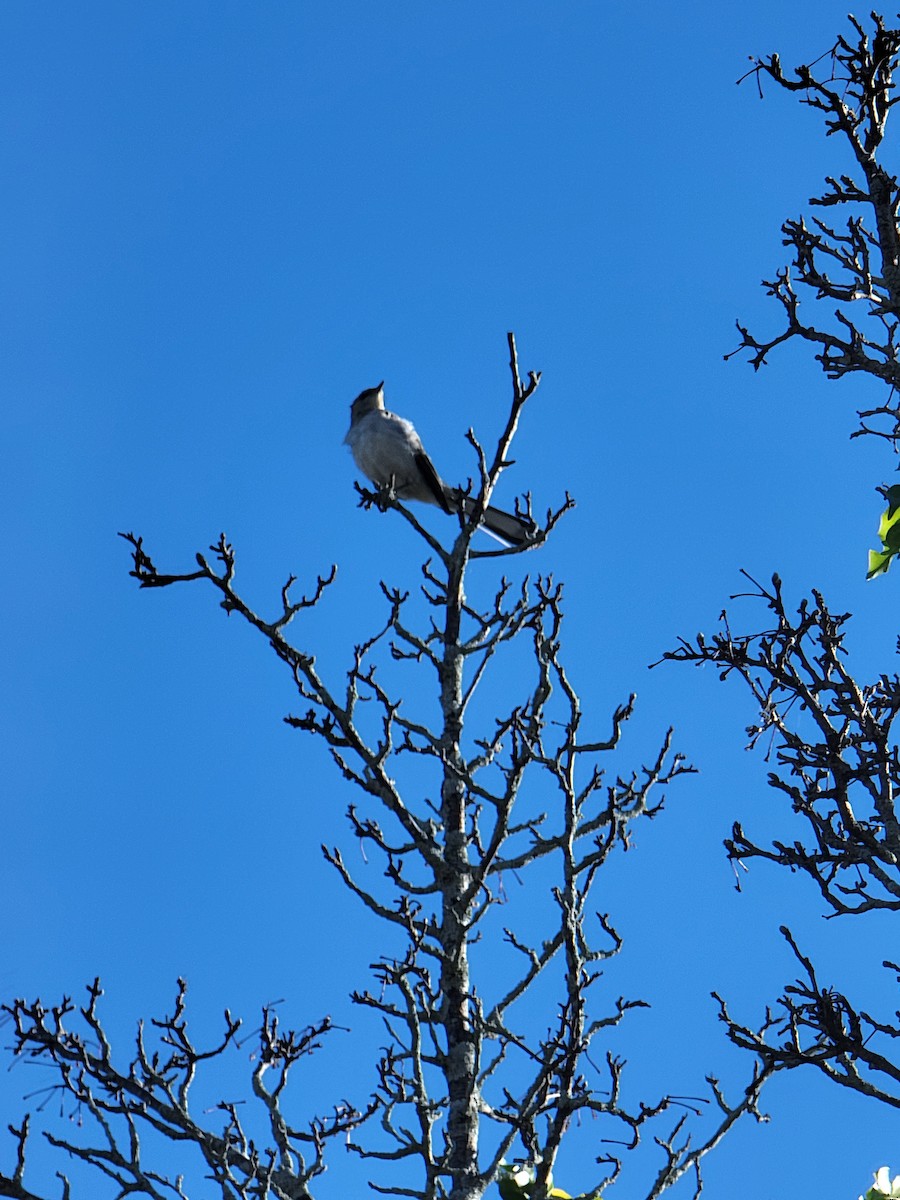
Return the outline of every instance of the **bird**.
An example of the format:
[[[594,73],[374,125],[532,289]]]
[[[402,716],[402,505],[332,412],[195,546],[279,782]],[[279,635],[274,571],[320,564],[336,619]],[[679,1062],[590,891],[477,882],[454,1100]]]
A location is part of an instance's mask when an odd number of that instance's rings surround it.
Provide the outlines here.
[[[368,479],[380,487],[391,486],[399,499],[435,504],[450,516],[461,510],[470,517],[478,506],[477,500],[445,484],[440,477],[411,422],[386,409],[384,401],[384,381],[361,392],[351,404],[351,424],[344,441],[349,447],[357,467]],[[481,518],[485,529],[508,546],[521,546],[533,540],[537,528],[530,518],[505,512],[489,505]]]

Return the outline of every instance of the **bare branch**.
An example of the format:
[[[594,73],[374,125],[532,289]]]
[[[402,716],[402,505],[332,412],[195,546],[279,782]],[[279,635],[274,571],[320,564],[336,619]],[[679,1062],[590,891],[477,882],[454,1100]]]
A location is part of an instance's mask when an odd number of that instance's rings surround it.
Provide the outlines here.
[[[874,909],[900,909],[900,822],[895,808],[900,780],[900,758],[892,728],[900,706],[900,678],[883,674],[870,684],[858,684],[848,669],[843,637],[848,614],[832,615],[819,592],[813,591],[811,602],[804,600],[793,617],[785,606],[780,578],[775,574],[768,589],[754,582],[754,596],[764,602],[774,620],[763,632],[735,636],[724,613],[721,632],[709,638],[702,634],[664,655],[664,660],[713,665],[723,679],[733,675],[744,681],[757,708],[759,717],[747,728],[752,747],[768,735],[775,736],[772,750],[778,768],[769,774],[768,784],[786,797],[806,828],[807,839],[787,844],[776,840],[767,846],[755,843],[737,822],[725,847],[733,860],[760,858],[803,873],[813,881],[835,914],[857,914]]]
[[[88,1003],[79,1009],[67,996],[48,1010],[38,1001],[17,1000],[2,1009],[13,1019],[15,1055],[52,1068],[57,1078],[54,1090],[68,1100],[100,1137],[96,1142],[77,1141],[45,1131],[48,1143],[87,1164],[115,1183],[120,1195],[140,1193],[161,1200],[186,1198],[180,1176],[172,1179],[143,1165],[140,1127],[155,1131],[184,1147],[190,1146],[219,1187],[223,1200],[252,1195],[263,1200],[307,1200],[309,1182],[324,1170],[323,1153],[325,1142],[355,1129],[375,1111],[375,1103],[360,1112],[343,1102],[327,1117],[313,1117],[304,1131],[290,1127],[280,1107],[289,1072],[296,1063],[319,1049],[323,1038],[333,1027],[328,1018],[303,1031],[279,1033],[277,1018],[266,1010],[259,1033],[260,1051],[252,1079],[254,1093],[263,1104],[276,1150],[260,1150],[245,1136],[233,1105],[218,1105],[227,1118],[221,1130],[208,1129],[192,1112],[188,1096],[199,1067],[230,1052],[241,1024],[226,1012],[224,1034],[219,1042],[201,1050],[188,1035],[185,1007],[186,985],[180,980],[172,1014],[151,1023],[157,1032],[154,1047],[148,1045],[143,1026],[139,1026],[134,1054],[120,1066],[103,1028],[98,1009],[102,991],[97,980],[88,989]],[[23,1184],[28,1118],[19,1129],[9,1127],[18,1140],[17,1168],[11,1177],[0,1175],[0,1195],[31,1199]],[[276,1084],[267,1090],[262,1080],[269,1071],[276,1071]]]
[[[188,1038],[182,984],[172,1016],[153,1024],[163,1048],[150,1048],[140,1030],[135,1059],[118,1069],[98,1014],[99,984],[79,1015],[90,1037],[68,1033],[69,1001],[50,1012],[19,1004],[20,1052],[42,1054],[57,1066],[62,1087],[89,1116],[100,1135],[96,1144],[53,1142],[108,1176],[121,1191],[181,1195],[181,1182],[156,1175],[142,1164],[141,1128],[196,1147],[223,1197],[306,1199],[329,1142],[339,1135],[361,1157],[394,1169],[415,1164],[419,1175],[387,1176],[372,1184],[376,1191],[426,1200],[478,1200],[496,1179],[502,1158],[520,1148],[534,1166],[534,1200],[546,1200],[557,1155],[578,1117],[590,1115],[618,1135],[603,1140],[634,1149],[661,1118],[678,1109],[674,1127],[654,1137],[664,1161],[650,1192],[653,1198],[693,1169],[742,1114],[753,1113],[765,1073],[755,1074],[742,1101],[731,1107],[711,1081],[719,1124],[694,1147],[685,1124],[701,1112],[672,1095],[629,1106],[622,1101],[623,1062],[596,1043],[646,1001],[619,996],[599,1004],[597,983],[623,944],[608,914],[593,912],[590,895],[599,872],[616,850],[628,846],[632,826],[661,812],[666,786],[693,769],[673,749],[670,729],[650,762],[628,770],[616,765],[635,697],[615,709],[605,729],[587,719],[562,653],[563,589],[551,576],[498,581],[486,603],[467,599],[466,572],[517,550],[474,551],[470,544],[501,475],[512,462],[510,448],[526,403],[539,385],[539,372],[521,378],[514,336],[509,335],[512,402],[496,447],[490,453],[469,433],[478,466],[477,490],[470,482],[453,546],[445,547],[385,488],[358,491],[361,505],[398,510],[430,548],[419,596],[381,582],[386,613],[375,633],[356,644],[341,682],[324,678],[310,649],[287,639],[287,627],[323,601],[337,569],[319,574],[299,599],[291,599],[298,578],[289,575],[270,618],[259,614],[235,588],[236,554],[223,533],[194,571],[162,573],[135,534],[122,534],[132,548],[133,576],[144,589],[202,582],[215,588],[222,609],[256,629],[289,672],[301,705],[286,723],[317,738],[357,797],[346,809],[351,832],[381,870],[376,876],[351,871],[339,847],[322,849],[341,881],[402,948],[370,963],[378,987],[353,992],[356,1007],[379,1017],[385,1032],[373,1098],[360,1107],[343,1100],[298,1129],[283,1110],[289,1075],[333,1028],[328,1018],[302,1032],[282,1031],[273,1010],[264,1010],[251,1085],[266,1145],[253,1141],[244,1112],[227,1100],[216,1109],[223,1128],[211,1130],[192,1116],[188,1099],[197,1070],[232,1046],[239,1026],[227,1015],[222,1042],[202,1051]],[[440,707],[437,720],[421,714],[395,680],[381,677],[385,659],[393,671],[431,677]],[[486,972],[474,970],[479,941],[496,936],[488,915],[504,904],[504,944]],[[535,1029],[526,999],[539,979],[558,997],[547,1023]],[[526,544],[538,548],[572,504],[569,496]],[[521,914],[505,880],[533,875]],[[485,731],[470,728],[476,697],[496,714]],[[601,1186],[622,1170],[623,1154],[603,1154]],[[868,249],[861,231],[841,252],[862,259]],[[479,1150],[487,1122],[494,1133],[487,1163]],[[523,497],[515,511],[531,527],[531,497]],[[514,686],[504,679],[507,655],[517,656]]]
[[[827,135],[836,135],[850,151],[860,182],[848,173],[826,177],[823,193],[810,199],[810,205],[847,211],[845,232],[816,219],[810,228],[802,217],[783,223],[784,245],[791,251],[792,263],[762,285],[781,304],[785,324],[779,335],[761,341],[739,323],[740,344],[731,355],[745,350],[755,370],[765,363],[772,349],[795,337],[819,347],[815,357],[831,380],[862,371],[885,383],[893,391],[900,380],[897,337],[900,314],[900,232],[896,223],[900,193],[897,177],[878,162],[889,115],[896,101],[894,76],[900,49],[900,31],[887,28],[882,17],[873,12],[874,39],[852,15],[853,38],[840,37],[831,49],[814,61],[786,75],[778,55],[754,59],[750,72],[760,87],[766,78],[823,115]],[[898,444],[900,421],[893,406],[887,403],[860,414],[860,425],[854,436],[871,433]],[[812,320],[803,321],[794,280],[812,297]],[[819,318],[818,303],[837,302],[838,307]],[[866,424],[867,417],[886,418],[886,429]],[[860,306],[861,316],[850,316],[850,307]]]
[[[768,1072],[803,1066],[815,1067],[836,1084],[900,1109],[900,1067],[876,1047],[886,1042],[888,1051],[900,1036],[900,1028],[896,1024],[880,1022],[853,1005],[846,995],[820,983],[812,961],[801,952],[789,929],[782,927],[782,932],[802,969],[802,975],[792,984],[786,986],[773,1011],[768,1010],[761,1026],[756,1030],[733,1019],[724,1000],[715,995],[729,1037],[735,1045],[755,1054]],[[896,973],[895,965],[887,962],[883,965]]]

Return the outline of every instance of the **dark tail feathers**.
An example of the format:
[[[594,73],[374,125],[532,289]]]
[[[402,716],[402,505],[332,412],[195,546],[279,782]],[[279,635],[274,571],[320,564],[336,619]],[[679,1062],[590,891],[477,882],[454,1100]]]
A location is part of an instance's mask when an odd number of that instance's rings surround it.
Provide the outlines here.
[[[532,540],[536,531],[536,524],[529,519],[505,512],[492,506],[488,506],[483,517],[483,527],[509,546],[520,546]],[[471,517],[478,503],[471,497],[463,497],[466,515]]]

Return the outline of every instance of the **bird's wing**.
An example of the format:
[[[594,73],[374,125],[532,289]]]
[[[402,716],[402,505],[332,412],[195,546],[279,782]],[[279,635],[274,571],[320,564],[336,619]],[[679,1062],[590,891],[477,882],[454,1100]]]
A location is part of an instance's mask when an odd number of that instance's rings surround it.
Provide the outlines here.
[[[421,475],[422,479],[440,507],[448,514],[452,514],[453,510],[448,502],[445,488],[435,468],[420,442],[420,448],[415,454],[415,460]]]

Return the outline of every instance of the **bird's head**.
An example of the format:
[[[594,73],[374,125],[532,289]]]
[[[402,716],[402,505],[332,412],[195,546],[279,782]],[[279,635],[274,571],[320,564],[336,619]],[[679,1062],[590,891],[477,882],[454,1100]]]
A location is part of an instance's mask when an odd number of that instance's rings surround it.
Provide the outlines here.
[[[351,405],[351,422],[355,422],[371,411],[375,410],[384,409],[384,383],[383,381],[375,387],[367,389],[360,393]]]

